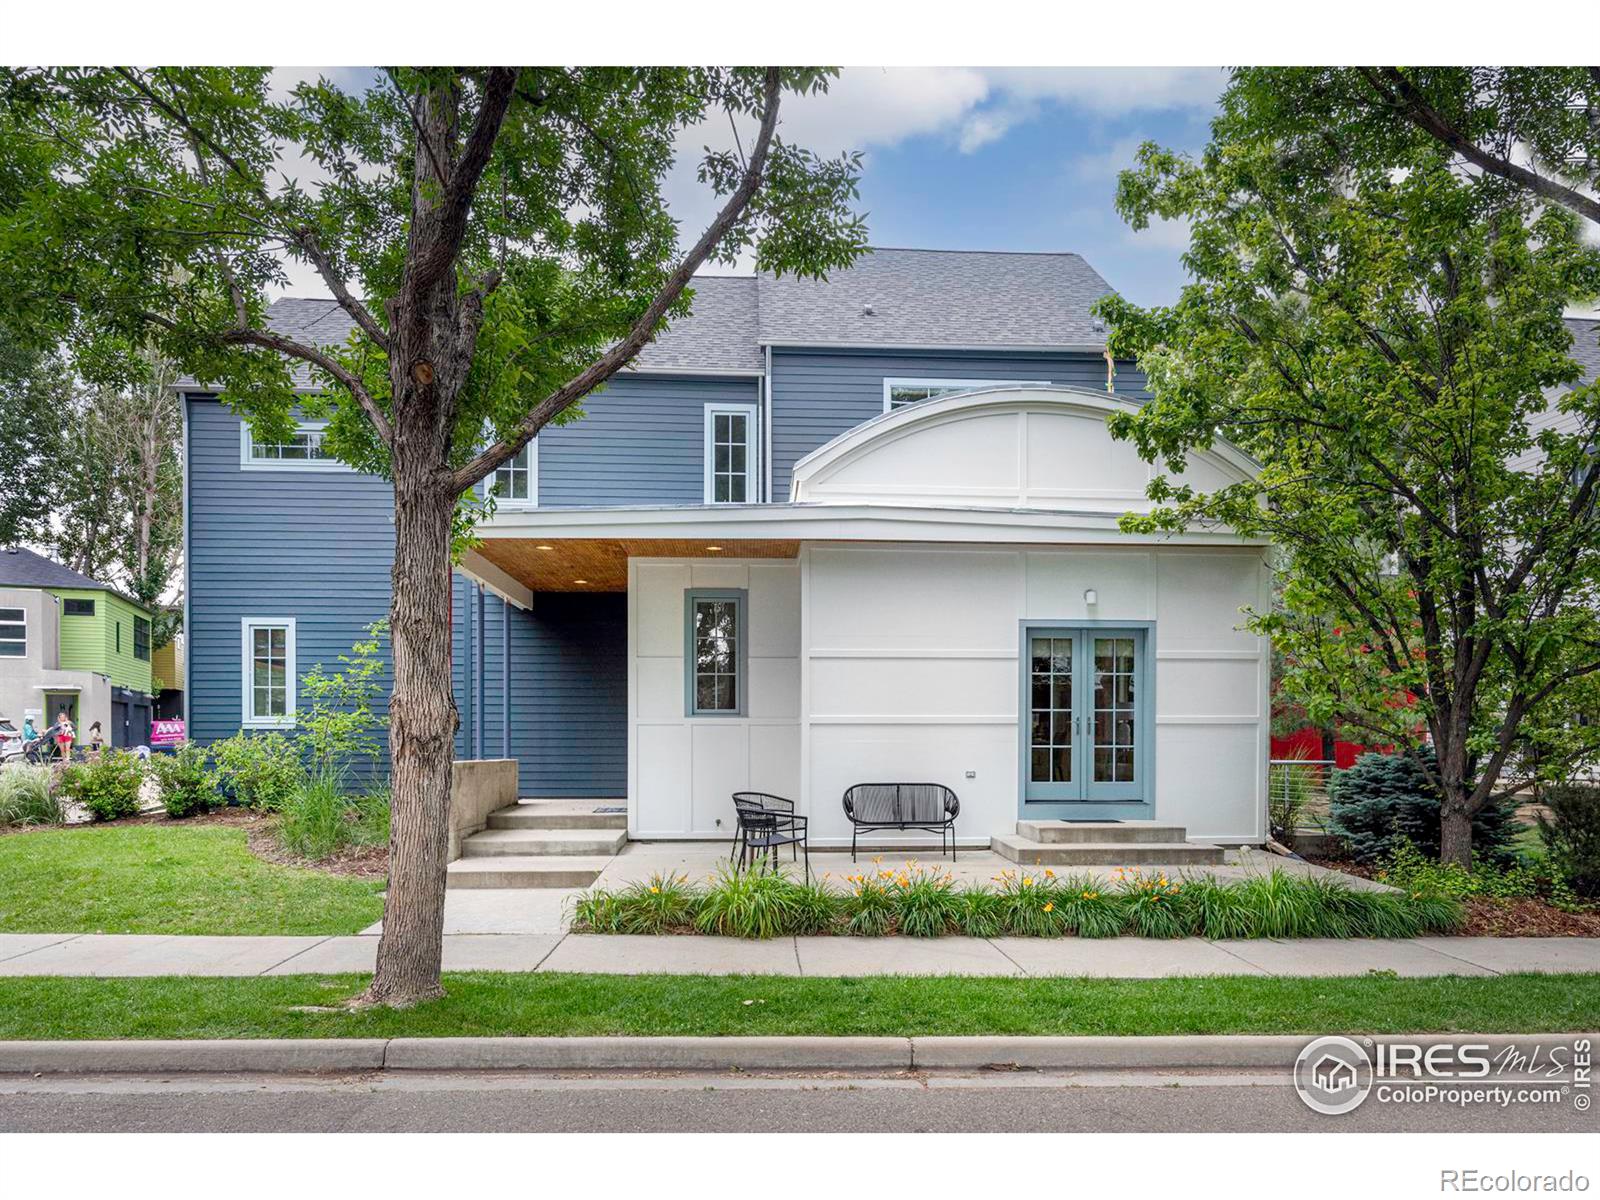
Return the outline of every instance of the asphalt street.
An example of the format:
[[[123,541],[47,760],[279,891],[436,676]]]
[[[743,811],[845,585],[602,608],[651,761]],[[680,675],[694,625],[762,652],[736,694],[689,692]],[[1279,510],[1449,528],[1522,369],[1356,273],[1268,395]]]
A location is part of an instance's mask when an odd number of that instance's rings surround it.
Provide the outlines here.
[[[668,1076],[391,1072],[364,1076],[182,1076],[158,1078],[103,1076],[0,1077],[0,1132],[103,1131],[355,1132],[488,1131],[555,1132],[802,1131],[807,1132],[1210,1131],[1383,1132],[1595,1132],[1594,1114],[1575,1112],[1570,1104],[1473,1105],[1367,1103],[1347,1116],[1327,1117],[1307,1110],[1280,1074],[1194,1073],[1179,1074],[987,1072],[974,1074],[790,1075],[685,1074]]]

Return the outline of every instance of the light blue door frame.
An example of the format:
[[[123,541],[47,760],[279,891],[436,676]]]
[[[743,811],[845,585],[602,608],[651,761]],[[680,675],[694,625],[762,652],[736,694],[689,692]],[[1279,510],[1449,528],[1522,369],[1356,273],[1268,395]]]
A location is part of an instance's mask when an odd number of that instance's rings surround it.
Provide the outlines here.
[[[1024,621],[1020,623],[1019,762],[1019,813],[1026,819],[1116,820],[1149,818],[1153,813],[1154,751],[1154,622],[1120,621]]]

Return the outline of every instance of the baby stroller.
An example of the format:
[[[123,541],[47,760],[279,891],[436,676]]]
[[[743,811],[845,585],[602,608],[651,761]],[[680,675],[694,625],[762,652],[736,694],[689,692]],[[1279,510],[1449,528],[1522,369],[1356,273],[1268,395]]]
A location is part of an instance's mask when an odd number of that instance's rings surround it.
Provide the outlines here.
[[[28,763],[43,765],[56,761],[58,757],[58,749],[55,739],[61,728],[59,722],[47,728],[35,738],[23,741],[21,760]]]

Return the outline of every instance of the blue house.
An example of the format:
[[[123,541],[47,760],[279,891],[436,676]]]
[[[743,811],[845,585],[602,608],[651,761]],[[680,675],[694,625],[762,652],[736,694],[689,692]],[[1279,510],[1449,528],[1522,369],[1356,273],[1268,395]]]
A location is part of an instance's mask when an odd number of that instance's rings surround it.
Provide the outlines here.
[[[627,808],[629,836],[644,839],[728,837],[734,826],[730,793],[747,787],[793,797],[812,817],[812,843],[849,843],[838,796],[851,781],[932,778],[960,792],[962,843],[1009,837],[1021,818],[1152,818],[1184,824],[1210,841],[1256,842],[1264,836],[1268,653],[1264,641],[1241,630],[1239,611],[1268,595],[1262,547],[1215,530],[1151,539],[1119,533],[1117,517],[1141,506],[1152,468],[1105,432],[1106,414],[1139,403],[1142,379],[1131,364],[1110,362],[1091,305],[1111,288],[1079,255],[878,249],[825,282],[758,275],[697,277],[691,315],[666,330],[569,425],[549,428],[494,477],[498,509],[456,577],[452,623],[460,758],[515,758],[524,797],[607,799]],[[186,385],[188,720],[199,741],[296,724],[296,679],[315,662],[332,663],[388,605],[392,533],[390,486],[325,456],[318,421],[302,421],[292,441],[263,445],[213,393]],[[282,299],[269,317],[299,337],[341,343],[351,326],[334,301]],[[1191,460],[1185,478],[1211,486],[1251,469],[1242,455],[1222,445]]]

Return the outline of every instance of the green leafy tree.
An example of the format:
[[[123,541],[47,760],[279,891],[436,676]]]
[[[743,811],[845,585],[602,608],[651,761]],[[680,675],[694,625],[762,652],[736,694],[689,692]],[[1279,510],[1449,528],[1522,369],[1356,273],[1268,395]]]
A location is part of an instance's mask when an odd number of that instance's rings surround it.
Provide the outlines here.
[[[1593,732],[1565,719],[1573,705],[1587,703],[1600,667],[1595,510],[1600,389],[1581,386],[1562,310],[1600,291],[1600,256],[1581,239],[1576,215],[1501,186],[1498,178],[1460,171],[1449,150],[1431,139],[1349,140],[1259,76],[1245,73],[1224,96],[1211,141],[1199,162],[1147,145],[1119,183],[1118,208],[1137,228],[1158,217],[1190,223],[1189,283],[1174,306],[1145,311],[1115,298],[1104,303],[1113,352],[1139,358],[1154,398],[1138,414],[1118,415],[1113,431],[1179,473],[1190,451],[1226,437],[1260,461],[1259,478],[1205,493],[1164,474],[1150,485],[1155,512],[1124,519],[1130,529],[1171,529],[1213,521],[1274,542],[1284,580],[1282,609],[1252,618],[1283,652],[1282,692],[1319,726],[1338,724],[1378,743],[1434,747],[1437,763],[1419,758],[1441,792],[1441,848],[1448,860],[1470,862],[1472,818],[1536,778],[1593,753]],[[1571,423],[1538,429],[1549,397],[1568,389],[1559,402]]]
[[[849,263],[864,247],[864,223],[853,211],[859,158],[823,159],[776,136],[782,96],[824,90],[830,72],[809,68],[391,68],[359,95],[320,80],[274,100],[265,69],[9,69],[0,74],[0,319],[67,342],[86,375],[111,379],[128,371],[134,347],[148,343],[197,377],[213,381],[263,438],[287,435],[295,400],[289,367],[304,362],[327,388],[328,449],[347,463],[393,481],[395,542],[390,619],[394,661],[389,743],[393,808],[389,889],[371,1001],[403,1005],[438,994],[451,757],[456,715],[450,688],[449,587],[453,523],[461,496],[629,362],[665,323],[690,311],[693,274],[704,262],[748,255],[759,269],[815,275]],[[348,345],[321,348],[266,327],[266,289],[283,282],[285,258],[309,265],[357,327]],[[701,156],[698,177],[719,198],[716,216],[686,239],[662,194],[681,141],[705,121],[734,124],[738,146]],[[286,145],[316,162],[324,182],[285,178],[277,163]]]
[[[296,722],[310,759],[308,766],[313,773],[330,774],[344,770],[362,758],[373,764],[380,752],[376,735],[383,721],[373,710],[384,690],[384,658],[381,647],[387,633],[387,622],[380,620],[367,625],[366,636],[355,642],[350,653],[338,656],[343,668],[330,672],[319,662],[299,679],[298,695],[307,702],[307,713]]]
[[[63,463],[63,416],[72,406],[73,382],[70,370],[59,355],[42,353],[0,326],[0,479],[6,482],[0,490],[0,547],[42,540],[48,536],[48,519]]]

